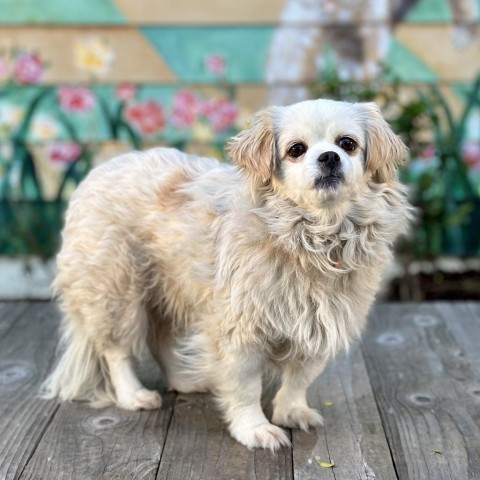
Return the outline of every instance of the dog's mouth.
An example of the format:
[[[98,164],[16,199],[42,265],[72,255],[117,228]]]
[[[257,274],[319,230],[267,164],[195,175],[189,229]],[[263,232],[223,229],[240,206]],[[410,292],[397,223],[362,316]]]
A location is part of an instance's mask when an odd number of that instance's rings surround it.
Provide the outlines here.
[[[326,175],[322,175],[317,178],[314,183],[314,188],[319,189],[329,189],[333,190],[337,188],[344,182],[344,178],[343,174],[339,173],[333,173]]]

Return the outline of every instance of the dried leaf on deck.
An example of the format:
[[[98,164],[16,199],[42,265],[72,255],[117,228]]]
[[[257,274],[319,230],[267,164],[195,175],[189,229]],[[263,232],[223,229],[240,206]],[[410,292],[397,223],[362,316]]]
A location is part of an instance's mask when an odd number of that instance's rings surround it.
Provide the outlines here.
[[[334,463],[324,462],[321,461],[317,459],[317,463],[320,464],[318,465],[324,468],[330,468],[334,467]]]

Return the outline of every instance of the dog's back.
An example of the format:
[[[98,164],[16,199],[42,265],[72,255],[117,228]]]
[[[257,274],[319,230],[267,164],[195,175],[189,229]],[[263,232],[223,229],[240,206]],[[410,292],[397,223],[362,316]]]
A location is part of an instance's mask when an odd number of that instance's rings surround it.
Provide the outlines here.
[[[64,352],[60,363],[45,384],[47,396],[57,396],[63,400],[86,399],[99,406],[114,402],[114,393],[107,376],[101,375],[104,368],[102,356],[109,343],[125,342],[135,349],[145,341],[148,326],[143,305],[161,306],[163,315],[178,323],[188,322],[194,304],[198,315],[201,311],[202,302],[212,293],[205,286],[214,283],[201,278],[212,274],[211,261],[213,246],[208,239],[212,234],[212,226],[238,185],[236,169],[213,159],[190,156],[173,149],[159,148],[140,153],[122,155],[94,169],[74,193],[67,211],[61,250],[57,258],[58,271],[53,288],[64,313],[62,340]],[[222,194],[228,184],[228,195]],[[192,238],[199,238],[201,242],[192,242]]]

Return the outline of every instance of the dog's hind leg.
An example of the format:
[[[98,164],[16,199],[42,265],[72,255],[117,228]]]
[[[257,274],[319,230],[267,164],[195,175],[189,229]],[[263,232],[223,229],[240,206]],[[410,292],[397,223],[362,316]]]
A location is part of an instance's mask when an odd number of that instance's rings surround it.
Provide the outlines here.
[[[161,397],[158,392],[146,389],[139,380],[133,368],[131,353],[124,348],[118,347],[110,347],[103,352],[103,356],[107,365],[109,377],[115,391],[116,403],[118,407],[129,410],[150,409],[156,409],[161,407]]]
[[[161,398],[159,392],[148,390],[143,386],[134,369],[132,360],[134,354],[139,352],[145,346],[148,328],[148,319],[141,300],[128,301],[126,298],[125,302],[115,302],[111,312],[117,319],[117,325],[109,331],[108,339],[99,349],[107,368],[106,374],[115,392],[116,404],[121,408],[129,410],[154,409],[161,407]]]
[[[120,299],[119,295],[101,297],[102,301],[86,301],[75,292],[66,291],[62,297],[62,306],[64,313],[61,344],[62,353],[56,367],[44,384],[42,389],[45,397],[49,398],[58,397],[62,400],[88,400],[93,406],[102,407],[113,403],[122,408],[131,410],[160,408],[161,398],[157,392],[147,390],[141,383],[133,368],[132,360],[134,355],[142,350],[147,335],[148,325],[142,302],[134,295]]]

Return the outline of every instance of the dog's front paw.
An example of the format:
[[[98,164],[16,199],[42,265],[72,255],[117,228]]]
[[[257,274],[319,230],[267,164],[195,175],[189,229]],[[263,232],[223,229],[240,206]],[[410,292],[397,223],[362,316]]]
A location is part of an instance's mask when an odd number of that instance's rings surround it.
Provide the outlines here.
[[[137,390],[128,395],[124,395],[120,398],[118,398],[117,403],[118,407],[128,410],[150,410],[157,409],[161,407],[162,401],[160,394],[157,392],[143,388],[138,390]]]
[[[274,409],[272,420],[273,423],[279,425],[291,428],[299,428],[305,431],[308,431],[309,427],[313,427],[323,425],[323,417],[314,409],[304,406],[299,407],[294,407],[288,410],[278,408]]]
[[[286,447],[290,446],[290,441],[285,431],[278,427],[267,422],[254,427],[246,428],[243,429],[239,426],[230,428],[230,432],[233,438],[244,445],[249,449],[260,448],[270,449],[273,452],[284,446]]]

